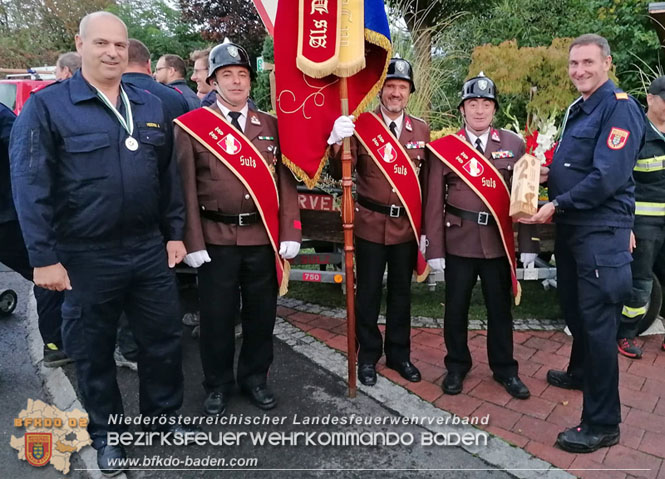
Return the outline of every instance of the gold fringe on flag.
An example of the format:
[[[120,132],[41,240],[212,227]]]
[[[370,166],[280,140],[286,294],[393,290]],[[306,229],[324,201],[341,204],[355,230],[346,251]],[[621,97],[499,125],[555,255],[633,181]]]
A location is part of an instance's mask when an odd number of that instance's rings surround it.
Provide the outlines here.
[[[348,0],[344,5],[340,18],[340,47],[338,58],[338,64],[334,72],[335,75],[341,77],[350,77],[364,69],[366,65],[365,56],[364,21],[364,0]]]
[[[427,278],[431,271],[429,265],[427,265],[424,271],[421,275],[416,274],[416,281],[419,283],[423,282]]]
[[[288,291],[289,280],[291,267],[289,260],[282,260],[283,265],[283,269],[284,269],[281,283],[279,286],[279,297],[286,295]]]

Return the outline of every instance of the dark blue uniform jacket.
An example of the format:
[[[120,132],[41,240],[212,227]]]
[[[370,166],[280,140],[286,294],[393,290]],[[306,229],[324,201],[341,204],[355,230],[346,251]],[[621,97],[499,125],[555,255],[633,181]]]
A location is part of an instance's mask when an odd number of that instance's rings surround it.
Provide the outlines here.
[[[632,174],[639,151],[643,143],[645,127],[644,115],[640,106],[631,98],[621,99],[623,93],[609,79],[585,101],[579,99],[571,105],[564,132],[550,168],[548,185],[550,201],[556,199],[559,205],[554,218],[557,223],[576,225],[598,226],[633,227],[635,185]]]
[[[9,142],[11,129],[16,117],[12,111],[4,105],[0,103],[0,223],[4,223],[12,221],[16,221],[17,217],[12,198],[10,177],[9,154]]]
[[[182,115],[189,111],[188,103],[183,95],[171,87],[162,84],[154,80],[151,76],[147,74],[131,72],[123,74],[122,78],[123,82],[128,83],[140,89],[146,90],[159,98],[162,102],[166,119],[165,126],[171,130],[173,129],[172,120]]]
[[[33,94],[26,104],[13,128],[10,143],[11,172],[14,200],[33,268],[58,263],[57,250],[103,249],[123,246],[139,240],[149,240],[163,236],[168,240],[182,240],[185,214],[180,180],[172,153],[172,138],[166,127],[161,101],[155,96],[128,84],[122,84],[131,104],[135,124],[133,135],[139,142],[137,151],[130,151],[124,144],[128,135],[115,116],[96,95],[96,91],[78,71],[70,80],[53,84]]]

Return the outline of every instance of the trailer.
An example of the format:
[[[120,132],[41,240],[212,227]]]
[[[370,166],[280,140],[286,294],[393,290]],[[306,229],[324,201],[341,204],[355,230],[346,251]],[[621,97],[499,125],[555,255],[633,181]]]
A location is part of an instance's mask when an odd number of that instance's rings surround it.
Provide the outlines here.
[[[343,265],[343,235],[341,215],[341,190],[333,189],[324,190],[319,188],[309,189],[299,185],[298,194],[301,216],[303,240],[300,251],[314,249],[314,253],[301,253],[291,261],[290,281],[296,281],[343,284],[346,280]],[[553,261],[555,227],[553,223],[537,225],[537,234],[540,239],[541,252],[533,268],[517,267],[517,279],[523,281],[541,281],[544,287],[556,287],[556,267]],[[646,330],[662,312],[664,316],[662,284],[665,284],[665,272],[654,271],[654,285],[648,310],[639,327],[640,334]],[[429,289],[434,291],[438,283],[443,283],[445,278],[443,273],[431,273],[426,280]]]

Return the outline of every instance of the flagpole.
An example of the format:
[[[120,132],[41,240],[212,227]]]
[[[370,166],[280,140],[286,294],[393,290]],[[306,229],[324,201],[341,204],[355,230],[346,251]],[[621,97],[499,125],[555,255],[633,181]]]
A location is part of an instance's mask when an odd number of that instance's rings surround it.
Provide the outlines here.
[[[345,268],[346,288],[348,372],[348,396],[352,398],[356,397],[356,333],[355,302],[354,249],[353,229],[354,217],[354,201],[352,195],[352,179],[351,175],[352,161],[349,137],[343,139],[342,156],[342,186],[343,190],[342,203],[342,217],[344,236]],[[347,77],[340,77],[340,94],[342,114],[348,117],[349,111]]]

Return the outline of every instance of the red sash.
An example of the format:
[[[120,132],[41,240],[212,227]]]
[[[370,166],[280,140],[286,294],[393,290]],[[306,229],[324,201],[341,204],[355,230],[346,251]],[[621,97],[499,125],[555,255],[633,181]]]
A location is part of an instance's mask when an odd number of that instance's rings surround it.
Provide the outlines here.
[[[276,183],[270,170],[260,153],[246,137],[232,126],[219,113],[207,107],[191,110],[173,121],[185,131],[198,141],[224,164],[244,185],[250,193],[257,208],[269,238],[275,254],[276,273],[281,295],[285,294],[287,289],[290,266],[288,261],[283,261],[278,254],[279,249],[279,197]]]
[[[406,211],[417,243],[420,241],[422,206],[422,194],[417,173],[408,155],[401,144],[390,132],[383,121],[374,113],[368,112],[360,115],[356,122],[355,135],[368,152],[375,163],[394,189]],[[417,282],[423,282],[429,273],[429,268],[423,255],[418,247],[416,270]]]
[[[503,177],[490,162],[465,140],[456,135],[449,135],[427,144],[428,148],[446,165],[454,172],[476,193],[486,206],[499,226],[499,230],[506,255],[511,266],[512,287],[516,304],[520,303],[521,289],[516,276],[516,266],[513,227],[511,218],[509,214],[510,200],[510,193]]]

